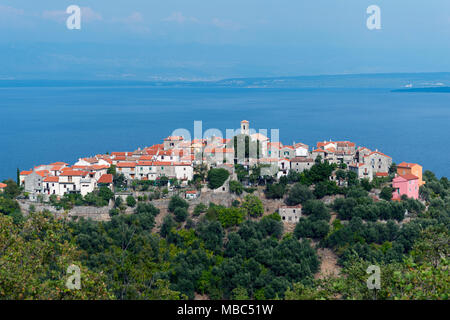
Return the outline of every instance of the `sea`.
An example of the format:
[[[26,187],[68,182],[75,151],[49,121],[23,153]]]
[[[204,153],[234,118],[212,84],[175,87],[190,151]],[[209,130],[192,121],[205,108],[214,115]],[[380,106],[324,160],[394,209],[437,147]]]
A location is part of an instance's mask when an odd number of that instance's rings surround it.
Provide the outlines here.
[[[270,138],[271,129],[279,129],[279,140],[284,144],[303,142],[314,148],[318,141],[331,140],[350,140],[361,146],[380,151],[392,157],[397,164],[403,161],[418,163],[438,176],[450,176],[450,90],[441,90],[450,84],[450,73],[436,74],[399,74],[324,76],[306,77],[230,79],[212,82],[150,82],[136,81],[0,80],[0,181],[9,178],[16,179],[16,169],[27,170],[38,165],[61,161],[73,164],[80,158],[113,151],[131,151],[158,143],[178,129],[186,129],[194,136],[194,121],[201,121],[203,134],[209,129],[217,129],[226,135],[226,129],[238,129],[242,119],[249,120],[251,129],[267,131]],[[424,86],[427,90],[412,90]]]

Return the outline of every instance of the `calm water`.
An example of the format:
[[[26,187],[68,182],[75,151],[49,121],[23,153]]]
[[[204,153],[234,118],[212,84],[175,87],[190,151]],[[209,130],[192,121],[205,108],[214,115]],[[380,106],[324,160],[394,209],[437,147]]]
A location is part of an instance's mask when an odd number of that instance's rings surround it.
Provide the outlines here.
[[[252,128],[263,129],[280,128],[280,140],[286,144],[301,142],[313,145],[320,140],[329,139],[350,140],[373,149],[377,148],[390,156],[398,163],[402,161],[419,163],[439,176],[450,176],[450,95],[443,93],[398,93],[385,89],[268,89],[228,88],[180,88],[112,87],[0,87],[0,125],[1,129],[0,150],[0,179],[15,177],[17,167],[23,170],[39,164],[61,161],[73,163],[79,158],[109,151],[130,151],[159,142],[177,128],[185,128],[193,131],[193,120],[203,120],[203,131],[209,128],[227,129],[239,127],[240,120],[248,119]]]

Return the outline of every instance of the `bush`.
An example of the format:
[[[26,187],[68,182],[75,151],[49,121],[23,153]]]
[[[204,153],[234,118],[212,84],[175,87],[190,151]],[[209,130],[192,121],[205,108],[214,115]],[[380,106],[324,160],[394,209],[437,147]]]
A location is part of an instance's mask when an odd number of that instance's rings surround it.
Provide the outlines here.
[[[318,200],[309,200],[307,201],[306,201],[302,208],[302,213],[308,215],[311,221],[324,220],[327,222],[330,220],[331,216],[328,209],[322,201]]]
[[[329,231],[329,225],[326,221],[322,220],[318,220],[314,221],[309,218],[300,218],[300,219],[296,226],[294,231],[294,235],[298,238],[313,238],[317,239],[325,237]]]
[[[198,216],[202,213],[206,212],[207,208],[206,204],[200,203],[194,208],[193,215],[194,216]]]
[[[127,195],[126,202],[129,207],[134,207],[136,205],[136,201],[134,197],[132,195],[129,195],[128,197]]]
[[[282,199],[286,191],[286,185],[284,184],[279,183],[277,184],[268,184],[265,191],[265,194],[268,199]],[[294,171],[289,171],[292,172]]]
[[[314,196],[311,190],[306,186],[302,184],[298,183],[296,183],[289,192],[286,200],[286,204],[289,205],[298,205],[298,204],[306,202],[307,200],[314,199]]]
[[[234,193],[238,195],[239,195],[243,193],[243,185],[238,181],[230,181],[229,184],[230,192]]]
[[[161,226],[160,233],[162,237],[166,238],[169,234],[171,230],[175,225],[175,223],[173,219],[170,215],[167,215],[164,219],[162,224]]]
[[[175,210],[175,209],[179,207],[187,209],[189,207],[189,203],[188,202],[177,195],[176,195],[171,198],[171,199],[168,206],[168,210],[173,213]]]
[[[242,207],[249,216],[256,217],[262,216],[264,212],[264,208],[261,200],[256,196],[251,195],[247,195],[244,199],[244,202],[242,203]]]
[[[319,182],[315,185],[314,194],[317,198],[322,198],[327,195],[333,195],[339,193],[339,188],[334,181],[322,181],[320,182]]]
[[[393,188],[389,187],[383,187],[380,193],[380,198],[386,200],[386,201],[390,201],[392,198]]]
[[[222,186],[229,176],[229,172],[225,169],[221,168],[214,168],[209,170],[207,178],[208,182],[208,187],[211,189],[216,189]]]
[[[120,212],[118,208],[114,208],[110,209],[109,213],[110,217],[116,216],[119,215]]]
[[[176,209],[175,207],[174,213],[175,219],[177,222],[181,222],[185,221],[188,215],[187,209],[183,207],[177,207]]]
[[[244,221],[244,219],[246,212],[241,208],[231,207],[233,208],[222,208],[218,209],[218,219],[221,223],[224,229],[233,226],[238,225]]]

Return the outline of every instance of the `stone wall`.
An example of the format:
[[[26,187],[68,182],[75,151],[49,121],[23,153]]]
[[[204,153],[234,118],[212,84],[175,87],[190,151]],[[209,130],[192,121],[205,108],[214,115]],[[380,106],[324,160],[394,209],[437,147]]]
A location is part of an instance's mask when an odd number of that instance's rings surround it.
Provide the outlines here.
[[[91,219],[97,221],[106,221],[110,219],[109,212],[110,208],[109,206],[101,207],[81,206],[77,206],[67,212],[68,217],[83,217],[86,219]],[[25,200],[18,200],[19,204],[22,211],[25,215],[30,211],[30,207],[32,204],[35,208],[35,211],[38,212],[46,210],[57,216],[61,217],[65,215],[66,213],[63,209],[59,210],[48,204],[37,203]]]

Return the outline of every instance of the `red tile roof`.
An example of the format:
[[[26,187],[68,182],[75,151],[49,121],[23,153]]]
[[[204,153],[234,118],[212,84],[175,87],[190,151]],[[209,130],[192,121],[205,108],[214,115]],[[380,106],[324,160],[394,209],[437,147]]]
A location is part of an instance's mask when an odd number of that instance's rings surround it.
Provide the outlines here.
[[[36,171],[36,174],[41,175],[39,176],[44,177],[48,175],[49,173],[49,171],[47,170],[39,170],[41,171]]]
[[[164,141],[179,141],[185,139],[181,136],[170,136],[166,138],[165,137]]]
[[[406,175],[401,175],[401,177],[405,178],[407,180],[414,180],[419,179],[418,177],[412,174],[404,174]]]
[[[392,158],[386,155],[381,152],[377,151],[374,151],[370,153],[370,155],[377,154],[390,158]]]
[[[134,162],[118,162],[116,166],[120,168],[134,168],[136,165],[136,163]]]
[[[125,156],[130,155],[133,153],[131,152],[111,152],[111,155],[114,156]]]
[[[377,171],[376,176],[383,177],[389,176],[388,175],[388,173],[386,172],[378,172]]]
[[[59,175],[62,176],[85,176],[89,173],[85,171],[73,170],[65,170]]]
[[[153,164],[153,162],[151,161],[138,161],[136,165],[139,166],[152,166]]]
[[[110,167],[107,165],[93,165],[89,168],[92,170],[96,170],[95,171],[104,169],[108,169]]]
[[[49,176],[42,181],[46,182],[59,182],[59,177],[55,176]]]
[[[55,162],[50,164],[51,165],[57,166],[62,165],[67,165],[65,166],[70,165],[64,162]]]
[[[7,185],[3,183],[0,183],[0,189],[8,187],[7,186]]]
[[[113,182],[113,175],[111,174],[104,174],[99,178],[98,183],[112,184],[111,183]]]
[[[409,163],[403,162],[399,164],[398,163],[397,167],[401,167],[412,168],[414,166],[419,165],[415,163]]]

